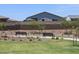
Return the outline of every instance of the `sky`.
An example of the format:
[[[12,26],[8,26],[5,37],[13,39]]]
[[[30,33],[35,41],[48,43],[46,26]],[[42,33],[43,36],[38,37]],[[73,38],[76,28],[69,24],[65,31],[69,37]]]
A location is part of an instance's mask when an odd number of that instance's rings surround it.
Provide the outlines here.
[[[22,21],[26,18],[30,16],[34,15],[41,12],[47,12],[57,15],[64,17],[68,16],[69,15],[79,15],[79,4],[0,4],[0,16],[5,16],[15,20]]]

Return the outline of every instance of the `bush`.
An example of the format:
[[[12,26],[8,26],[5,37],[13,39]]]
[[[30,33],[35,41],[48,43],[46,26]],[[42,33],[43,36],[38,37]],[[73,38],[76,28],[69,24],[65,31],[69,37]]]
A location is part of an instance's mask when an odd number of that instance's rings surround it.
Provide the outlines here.
[[[57,40],[59,40],[59,37],[54,38]]]
[[[12,41],[15,41],[15,39],[12,39]]]
[[[52,39],[55,39],[55,37],[52,37]]]
[[[29,41],[32,41],[32,39],[29,39]]]
[[[62,40],[65,38],[61,37],[61,41]]]
[[[39,41],[41,41],[40,37],[38,40]]]
[[[22,41],[21,39],[20,41]]]
[[[6,40],[8,39],[3,39]]]
[[[72,32],[70,31],[68,31],[63,34],[68,35],[72,34]]]

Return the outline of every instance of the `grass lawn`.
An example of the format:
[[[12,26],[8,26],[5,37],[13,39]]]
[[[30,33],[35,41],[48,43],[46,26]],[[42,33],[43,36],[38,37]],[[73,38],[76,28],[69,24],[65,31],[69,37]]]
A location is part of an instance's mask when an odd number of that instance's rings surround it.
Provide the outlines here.
[[[63,54],[61,53],[79,53],[79,47],[78,46],[74,46],[74,48],[72,45],[72,41],[60,40],[49,40],[47,41],[40,41],[34,42],[36,41],[30,42],[26,42],[22,41],[24,42],[16,41],[18,42],[14,41],[0,41],[0,53],[20,53],[25,54],[23,53],[30,54],[53,54],[51,53],[56,54],[54,53],[58,54],[57,53]],[[79,42],[78,41],[78,43],[79,43]]]

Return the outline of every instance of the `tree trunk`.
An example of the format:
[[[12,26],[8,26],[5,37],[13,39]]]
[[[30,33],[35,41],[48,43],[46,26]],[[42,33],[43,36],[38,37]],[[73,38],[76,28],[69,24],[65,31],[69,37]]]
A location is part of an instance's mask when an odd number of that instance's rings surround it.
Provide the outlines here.
[[[74,33],[73,35],[73,47],[74,45]]]
[[[78,35],[76,30],[76,38],[75,45],[77,45],[77,37]]]

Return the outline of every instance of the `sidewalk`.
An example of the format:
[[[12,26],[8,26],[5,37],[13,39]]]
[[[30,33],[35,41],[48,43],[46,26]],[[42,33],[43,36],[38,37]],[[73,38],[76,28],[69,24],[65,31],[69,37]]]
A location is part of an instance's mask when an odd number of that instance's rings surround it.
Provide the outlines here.
[[[64,38],[64,40],[74,40],[75,42],[76,38],[72,39],[74,38]],[[77,41],[79,41],[79,38],[77,38]]]

